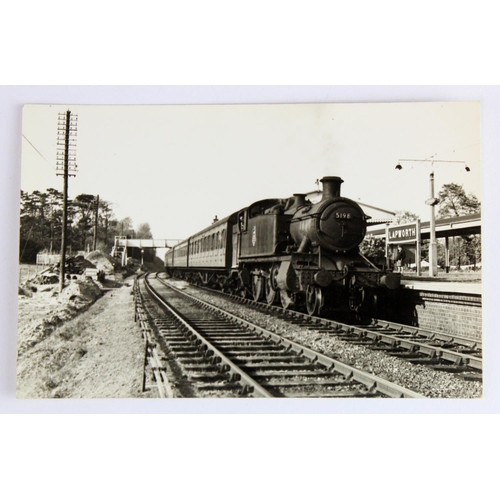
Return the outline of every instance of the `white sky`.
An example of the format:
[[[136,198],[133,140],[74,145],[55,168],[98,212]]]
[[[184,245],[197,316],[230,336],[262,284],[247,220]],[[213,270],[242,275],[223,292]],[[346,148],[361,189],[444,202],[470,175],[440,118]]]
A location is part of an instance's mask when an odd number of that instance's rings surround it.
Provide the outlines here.
[[[436,159],[465,161],[472,171],[467,173],[461,164],[435,164],[435,194],[443,184],[453,182],[463,185],[465,190],[481,198],[480,157],[480,104],[476,102],[431,103],[357,104],[183,105],[148,106],[26,105],[23,111],[22,132],[40,154],[23,138],[21,188],[29,192],[50,187],[62,190],[62,178],[55,173],[57,115],[61,111],[70,110],[78,115],[77,161],[79,173],[69,181],[69,197],[88,192],[113,203],[117,219],[130,216],[135,224],[149,222],[155,238],[184,238],[210,224],[215,214],[221,218],[259,199],[271,197],[287,197],[295,193],[315,190],[315,180],[326,175],[337,175],[343,177],[342,195],[392,211],[409,210],[428,220],[429,208],[424,202],[429,196],[429,163],[404,163],[402,172],[394,169],[400,158],[425,159],[437,153]],[[378,218],[381,214],[365,208],[367,213]]]

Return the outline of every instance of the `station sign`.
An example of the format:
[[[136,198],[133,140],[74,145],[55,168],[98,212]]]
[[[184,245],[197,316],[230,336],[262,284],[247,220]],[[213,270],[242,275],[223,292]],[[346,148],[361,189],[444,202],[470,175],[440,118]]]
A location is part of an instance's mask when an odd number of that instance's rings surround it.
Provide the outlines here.
[[[387,228],[387,241],[389,244],[393,243],[410,242],[414,242],[419,240],[420,235],[419,226],[418,222],[395,226],[391,226]]]

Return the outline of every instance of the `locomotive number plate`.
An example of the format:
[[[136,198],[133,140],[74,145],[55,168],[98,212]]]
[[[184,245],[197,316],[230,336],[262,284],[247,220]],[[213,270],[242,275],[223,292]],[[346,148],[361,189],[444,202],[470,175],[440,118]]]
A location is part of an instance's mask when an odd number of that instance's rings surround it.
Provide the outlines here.
[[[338,219],[349,219],[353,216],[349,213],[343,212],[336,212],[335,214],[335,218]]]

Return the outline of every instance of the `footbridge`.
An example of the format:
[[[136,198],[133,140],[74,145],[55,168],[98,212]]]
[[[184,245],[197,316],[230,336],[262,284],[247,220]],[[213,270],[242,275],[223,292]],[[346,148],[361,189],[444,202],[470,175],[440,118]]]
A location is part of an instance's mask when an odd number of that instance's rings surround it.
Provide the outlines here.
[[[175,239],[135,239],[118,236],[115,238],[113,248],[111,253],[113,257],[120,259],[122,266],[126,265],[128,257],[138,257],[140,252],[141,265],[143,264],[144,254],[146,249],[154,250],[158,249],[165,250],[177,244],[181,240]]]

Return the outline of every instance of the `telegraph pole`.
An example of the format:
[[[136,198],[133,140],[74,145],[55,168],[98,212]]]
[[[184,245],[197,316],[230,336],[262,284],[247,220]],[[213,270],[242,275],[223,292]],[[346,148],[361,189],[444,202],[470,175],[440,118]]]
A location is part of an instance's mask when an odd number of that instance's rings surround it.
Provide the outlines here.
[[[61,293],[64,287],[67,237],[67,209],[68,187],[68,177],[76,175],[76,148],[77,116],[71,114],[71,110],[67,110],[66,113],[58,113],[57,143],[57,152],[56,163],[57,175],[63,175],[63,212],[61,244],[60,273],[59,271],[59,293]]]
[[[99,201],[99,195],[97,195],[95,205],[95,214],[94,229],[93,248],[94,252],[96,250],[97,242],[98,221]]]

